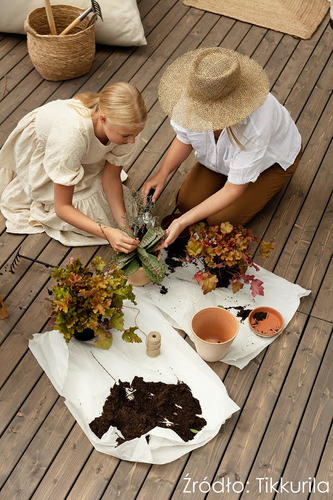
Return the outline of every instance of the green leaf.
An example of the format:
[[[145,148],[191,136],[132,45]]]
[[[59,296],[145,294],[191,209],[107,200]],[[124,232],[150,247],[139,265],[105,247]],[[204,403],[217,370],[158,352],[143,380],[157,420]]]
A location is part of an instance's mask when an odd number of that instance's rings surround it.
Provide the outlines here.
[[[118,330],[123,330],[123,316],[124,316],[123,312],[119,311],[120,312],[115,312],[114,315],[110,318],[109,319],[109,324],[111,328],[114,328]]]
[[[106,266],[106,264],[103,259],[99,256],[97,256],[93,259],[92,263],[96,270],[96,271],[101,272],[103,271]]]
[[[149,228],[143,237],[139,245],[141,249],[142,248],[146,249],[149,247],[154,247],[164,235],[164,232],[162,228],[157,227],[155,228]]]
[[[97,347],[105,350],[110,348],[112,344],[113,338],[112,339],[112,334],[109,334],[108,336],[100,334],[96,339],[95,338],[94,345]]]
[[[134,343],[141,343],[142,341],[142,340],[138,335],[133,332],[139,328],[135,327],[131,327],[129,328],[123,332],[122,337],[122,338],[125,342]]]
[[[124,265],[123,270],[126,276],[128,276],[133,273],[139,269],[140,265],[137,259],[135,258],[125,266]]]
[[[190,429],[191,432],[195,434],[199,432],[198,430],[194,429]]]

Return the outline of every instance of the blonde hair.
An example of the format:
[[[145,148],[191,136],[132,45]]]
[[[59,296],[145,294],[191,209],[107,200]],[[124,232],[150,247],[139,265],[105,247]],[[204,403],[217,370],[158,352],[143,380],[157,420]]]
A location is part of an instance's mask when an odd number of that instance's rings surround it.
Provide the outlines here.
[[[105,87],[100,93],[82,93],[73,97],[78,100],[87,108],[83,112],[85,116],[89,115],[92,116],[94,112],[98,111],[105,115],[108,120],[112,125],[125,126],[130,129],[134,130],[143,128],[145,124],[147,116],[147,110],[142,96],[136,87],[128,83],[122,82],[118,82]],[[74,104],[75,109],[82,115],[82,107],[78,108]]]

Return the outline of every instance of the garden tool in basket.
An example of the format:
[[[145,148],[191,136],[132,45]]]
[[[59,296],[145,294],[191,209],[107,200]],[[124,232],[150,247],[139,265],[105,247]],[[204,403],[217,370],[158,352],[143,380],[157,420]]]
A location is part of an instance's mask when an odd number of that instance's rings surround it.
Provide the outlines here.
[[[87,9],[63,30],[60,34],[60,36],[65,35],[68,33],[75,27],[88,15],[92,12],[97,15],[103,20],[102,14],[100,6],[96,0],[91,0],[91,5],[92,6]]]
[[[52,35],[56,35],[57,33],[54,19],[52,11],[52,8],[50,4],[50,0],[44,0],[45,5],[45,9],[49,26],[50,30],[50,32]]]

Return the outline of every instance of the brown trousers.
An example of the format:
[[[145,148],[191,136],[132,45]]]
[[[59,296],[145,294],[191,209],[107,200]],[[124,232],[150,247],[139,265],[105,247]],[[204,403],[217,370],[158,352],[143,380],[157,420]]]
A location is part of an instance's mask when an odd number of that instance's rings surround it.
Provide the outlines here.
[[[295,172],[300,160],[302,153],[302,149],[294,162],[286,171],[277,163],[265,170],[254,183],[250,182],[247,188],[240,198],[227,207],[207,218],[208,224],[213,225],[225,221],[229,221],[234,224],[244,224],[251,220],[267,203],[288,181]],[[177,206],[182,213],[186,212],[203,201],[223,187],[228,177],[211,170],[198,163],[196,163],[186,177],[177,195]]]

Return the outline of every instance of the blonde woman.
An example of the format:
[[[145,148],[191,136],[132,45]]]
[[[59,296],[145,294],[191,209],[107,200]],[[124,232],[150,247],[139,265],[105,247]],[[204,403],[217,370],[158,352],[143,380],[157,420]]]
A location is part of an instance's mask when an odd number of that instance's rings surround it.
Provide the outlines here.
[[[177,205],[183,215],[173,221],[167,230],[164,248],[173,242],[184,228],[204,218],[210,224],[217,224],[223,221],[229,221],[236,224],[244,224],[257,214],[266,204],[286,183],[294,173],[300,160],[301,138],[296,126],[288,112],[269,92],[269,83],[263,68],[253,60],[237,52],[219,47],[193,50],[178,58],[171,64],[162,77],[159,88],[160,105],[171,118],[171,124],[177,136],[172,143],[158,173],[144,184],[142,193],[146,196],[150,189],[155,188],[154,203],[162,190],[170,173],[176,169],[194,150],[197,161],[184,181],[177,195]]]
[[[129,165],[133,157],[136,136],[143,130],[147,115],[143,98],[137,89],[128,83],[114,83],[96,94],[88,93],[80,94],[71,99],[50,102],[28,113],[9,136],[0,153],[0,209],[6,220],[7,231],[13,233],[40,233],[44,231],[50,236],[65,245],[74,246],[105,244],[109,242],[116,251],[131,252],[139,243],[117,227],[128,227],[126,214],[132,210],[130,193],[121,181],[122,168]]]

